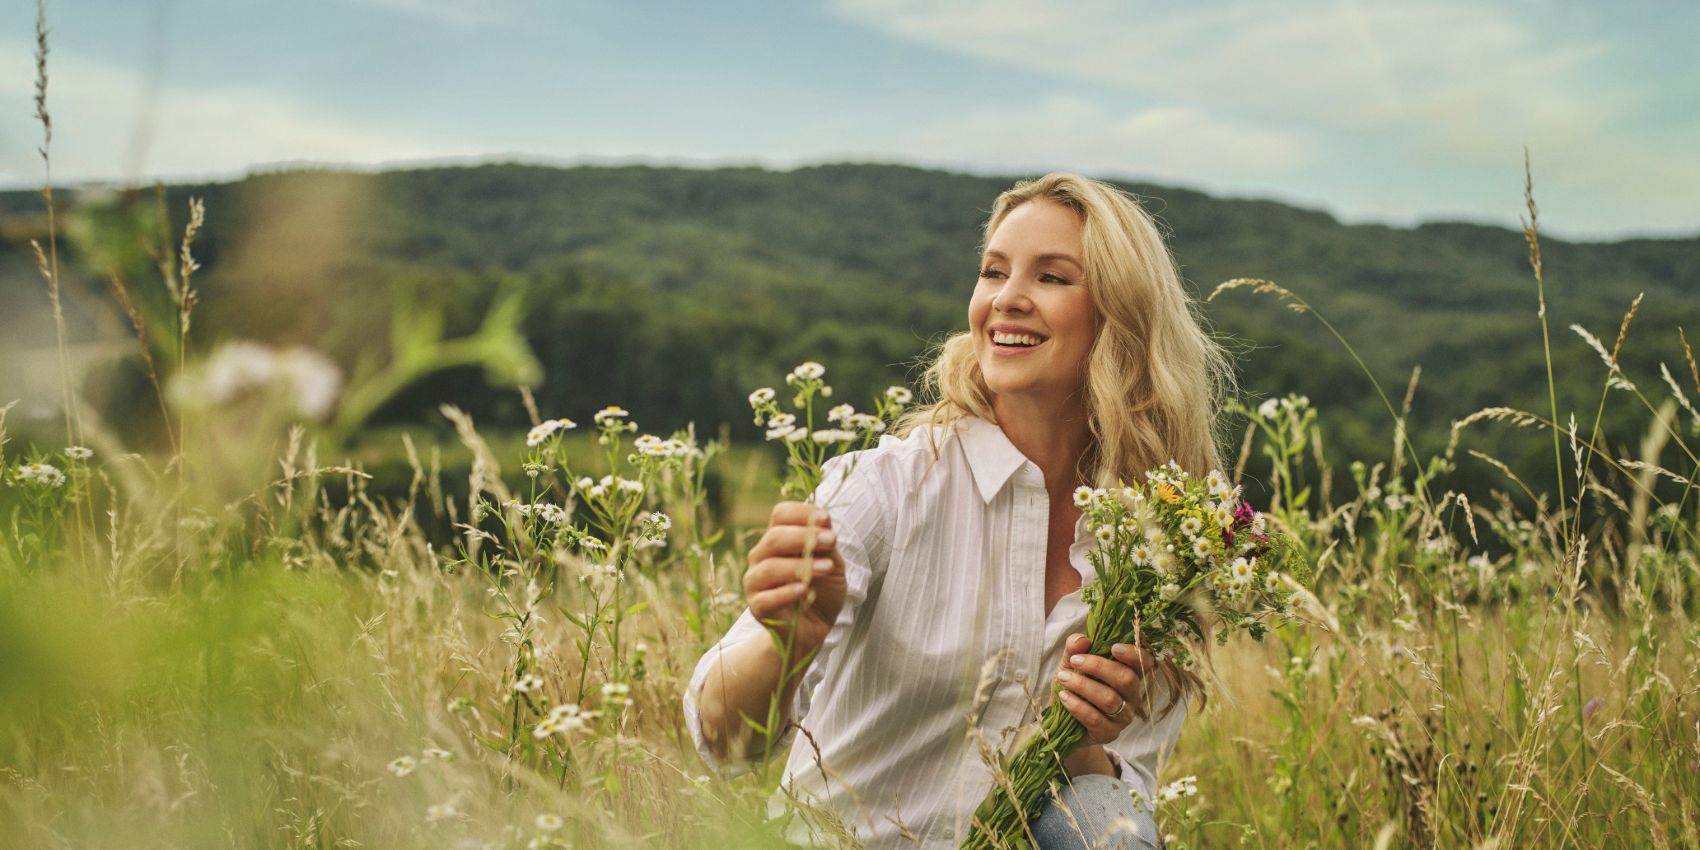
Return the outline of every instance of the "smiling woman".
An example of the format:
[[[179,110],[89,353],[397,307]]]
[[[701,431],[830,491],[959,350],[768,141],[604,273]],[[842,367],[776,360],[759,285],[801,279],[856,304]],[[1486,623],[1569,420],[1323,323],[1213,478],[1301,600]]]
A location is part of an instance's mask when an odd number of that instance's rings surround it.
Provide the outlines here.
[[[1131,794],[1153,800],[1159,758],[1174,745],[1197,679],[1133,646],[1117,645],[1109,658],[1089,654],[1081,590],[1098,578],[1087,553],[1093,540],[1074,496],[1077,486],[1114,486],[1170,459],[1198,475],[1219,466],[1217,412],[1230,383],[1225,356],[1199,324],[1156,227],[1132,199],[1109,185],[1069,174],[1052,174],[1002,193],[986,226],[979,275],[968,308],[971,329],[946,341],[924,379],[934,402],[908,413],[877,447],[830,460],[812,502],[775,505],[770,526],[751,552],[744,582],[748,609],[697,665],[684,699],[687,724],[705,761],[725,772],[741,771],[805,728],[808,743],[792,748],[775,815],[792,796],[831,814],[865,846],[950,847],[970,833],[969,816],[997,779],[994,753],[1009,752],[1019,731],[1056,697],[1087,733],[1065,758],[1070,784],[1032,826],[1041,848],[1157,847],[1155,821]],[[791,723],[772,747],[743,720],[766,717],[774,699]],[[793,840],[819,841],[812,818],[792,821]]]

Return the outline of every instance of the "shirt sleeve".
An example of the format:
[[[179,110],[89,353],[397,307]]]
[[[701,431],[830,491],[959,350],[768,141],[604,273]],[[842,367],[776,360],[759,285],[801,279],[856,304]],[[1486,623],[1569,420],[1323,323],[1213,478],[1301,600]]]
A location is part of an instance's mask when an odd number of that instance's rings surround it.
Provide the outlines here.
[[[885,472],[885,452],[877,449],[852,452],[829,459],[822,467],[822,480],[810,500],[826,509],[838,538],[837,548],[845,564],[847,589],[844,605],[798,687],[790,720],[800,720],[807,716],[815,689],[829,675],[837,649],[849,633],[857,612],[878,576],[883,575],[890,556],[889,512],[899,489]],[[700,692],[713,666],[725,649],[754,638],[769,639],[767,630],[746,607],[727,633],[700,657],[682,699],[685,721],[698,754],[711,769],[725,777],[748,772],[756,765],[752,760],[727,761],[714,757],[704,741],[698,704]],[[785,731],[769,751],[769,755],[785,749],[796,732],[787,722]],[[895,437],[882,437],[881,450]]]
[[[1188,711],[1188,699],[1182,698],[1165,714],[1155,713],[1150,720],[1130,724],[1117,739],[1106,745],[1106,749],[1121,760],[1120,778],[1134,785],[1147,800],[1155,800],[1156,780],[1161,764],[1173,750]],[[1168,703],[1169,695],[1166,687],[1153,693],[1153,705],[1160,708]]]

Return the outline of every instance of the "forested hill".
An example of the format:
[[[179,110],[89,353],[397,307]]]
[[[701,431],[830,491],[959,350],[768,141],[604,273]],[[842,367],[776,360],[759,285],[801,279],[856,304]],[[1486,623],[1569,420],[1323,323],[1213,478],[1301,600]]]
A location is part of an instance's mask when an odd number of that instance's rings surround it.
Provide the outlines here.
[[[314,171],[263,174],[228,184],[169,187],[163,199],[63,192],[71,268],[93,294],[111,266],[141,282],[153,274],[136,232],[158,233],[157,222],[126,226],[163,207],[180,232],[189,195],[204,196],[208,221],[196,247],[205,302],[197,333],[312,342],[348,362],[382,338],[390,308],[443,309],[453,330],[475,327],[494,293],[511,287],[527,294],[526,330],[548,373],[537,395],[546,415],[585,416],[606,403],[622,403],[650,427],[727,422],[751,434],[744,395],[807,358],[826,363],[843,399],[852,401],[907,374],[905,366],[945,332],[964,326],[982,224],[996,195],[1017,178],[972,176],[891,165],[833,164],[791,170],[485,165],[368,174]],[[1408,228],[1342,224],[1326,213],[1271,202],[1218,198],[1185,189],[1126,183],[1162,219],[1189,285],[1202,295],[1229,277],[1264,277],[1298,292],[1340,329],[1398,403],[1413,365],[1424,368],[1414,410],[1420,449],[1435,450],[1451,420],[1493,403],[1545,411],[1545,377],[1535,284],[1521,232],[1452,222]],[[1623,312],[1638,292],[1647,297],[1623,354],[1632,377],[1657,396],[1659,361],[1682,363],[1676,325],[1700,331],[1700,239],[1573,243],[1546,238],[1541,247],[1562,410],[1591,421],[1604,368],[1567,326],[1578,321],[1611,344]],[[1269,297],[1235,291],[1204,307],[1212,327],[1255,349],[1241,359],[1242,379],[1252,397],[1299,391],[1326,410],[1331,454],[1384,457],[1392,439],[1387,414],[1360,370],[1315,317],[1292,313]],[[492,419],[521,417],[512,392],[487,389],[472,371],[415,388],[384,413],[389,419],[426,418],[436,401],[453,400]],[[28,247],[10,239],[0,310],[37,294],[17,285]],[[41,205],[36,192],[0,195],[9,235],[23,232]],[[1641,402],[1626,398],[1606,419],[1646,423]]]

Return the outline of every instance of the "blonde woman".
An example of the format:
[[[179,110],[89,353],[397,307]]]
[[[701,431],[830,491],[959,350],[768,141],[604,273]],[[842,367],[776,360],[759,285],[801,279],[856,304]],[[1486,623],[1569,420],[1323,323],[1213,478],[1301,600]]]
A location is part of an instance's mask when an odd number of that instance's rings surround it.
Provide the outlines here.
[[[924,390],[936,401],[910,411],[876,447],[830,461],[814,503],[781,502],[749,557],[743,584],[748,608],[720,642],[701,657],[684,696],[687,724],[705,762],[728,774],[770,754],[742,717],[764,719],[774,697],[791,723],[770,749],[792,746],[773,814],[792,795],[836,816],[838,828],[870,847],[952,847],[962,839],[974,809],[995,781],[989,759],[1056,696],[1088,731],[1066,762],[1071,779],[1031,828],[1041,848],[1157,847],[1156,826],[1146,800],[1153,798],[1158,761],[1174,744],[1197,680],[1129,646],[1115,646],[1112,659],[1087,655],[1080,588],[1096,577],[1085,555],[1090,537],[1072,494],[1078,486],[1113,486],[1171,458],[1196,475],[1219,465],[1217,411],[1232,382],[1226,356],[1201,326],[1156,226],[1132,199],[1112,186],[1072,174],[1058,173],[1018,184],[998,197],[987,223],[967,331],[948,339],[927,371]],[[798,843],[823,841],[818,819],[795,817],[787,834]],[[782,662],[774,637],[792,640],[793,658]],[[786,664],[803,671],[780,686]]]

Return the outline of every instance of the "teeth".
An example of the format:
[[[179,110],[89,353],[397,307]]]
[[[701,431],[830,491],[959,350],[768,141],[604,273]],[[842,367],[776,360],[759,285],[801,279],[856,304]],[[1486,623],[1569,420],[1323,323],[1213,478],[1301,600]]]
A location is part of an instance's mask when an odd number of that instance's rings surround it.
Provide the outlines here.
[[[1031,346],[1039,344],[1041,340],[1037,336],[996,332],[992,336],[994,342],[1000,344],[1005,344],[1024,345]]]

